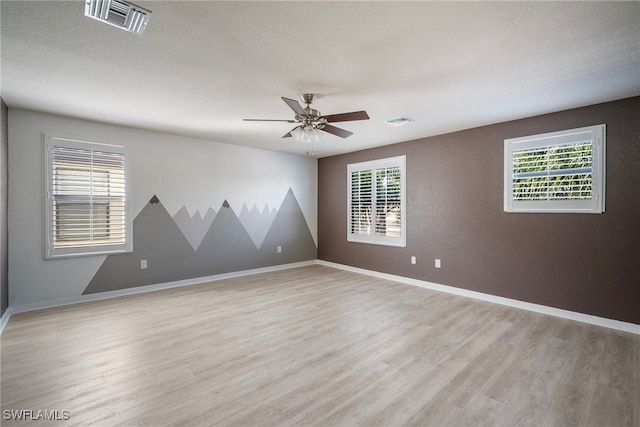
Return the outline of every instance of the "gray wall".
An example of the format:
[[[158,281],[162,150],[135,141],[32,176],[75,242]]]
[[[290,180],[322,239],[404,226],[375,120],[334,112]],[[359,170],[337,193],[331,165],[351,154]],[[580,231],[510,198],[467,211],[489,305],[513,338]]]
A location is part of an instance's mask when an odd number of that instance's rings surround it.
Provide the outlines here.
[[[7,221],[7,165],[8,143],[8,109],[4,101],[0,97],[0,316],[4,313],[8,305],[8,243],[7,234],[8,230]]]
[[[318,165],[318,257],[323,260],[437,283],[613,319],[640,324],[640,166],[640,96],[618,101],[483,127],[337,156],[320,159]],[[508,214],[503,212],[503,139],[593,125],[607,124],[606,209],[604,214]],[[346,242],[346,168],[349,163],[393,156],[407,154],[407,248],[396,248]],[[442,259],[442,269],[434,268],[434,258]],[[417,256],[417,265],[410,265],[411,255]]]
[[[280,153],[145,130],[106,124],[17,109],[9,107],[9,185],[11,189],[8,202],[9,226],[9,305],[17,307],[48,304],[50,300],[71,299],[87,294],[202,277],[223,273],[316,259],[317,160],[309,157]],[[102,255],[50,260],[43,260],[43,132],[52,136],[81,140],[125,145],[129,147],[130,181],[132,188],[133,237],[134,252],[124,255]],[[140,269],[141,260],[148,260],[148,269]],[[154,196],[161,202],[150,203]]]

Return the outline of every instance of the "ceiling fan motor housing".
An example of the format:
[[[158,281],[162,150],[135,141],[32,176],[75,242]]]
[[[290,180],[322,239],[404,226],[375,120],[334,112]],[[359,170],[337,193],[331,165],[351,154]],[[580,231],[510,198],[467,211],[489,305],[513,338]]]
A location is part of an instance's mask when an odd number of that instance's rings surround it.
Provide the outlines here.
[[[302,124],[303,127],[307,127],[310,126],[315,128],[322,129],[326,125],[327,121],[325,118],[321,117],[321,113],[317,110],[309,107],[304,108],[306,115],[296,115],[295,119]]]
[[[320,118],[321,114],[318,110],[309,107],[305,107],[307,108],[304,108],[305,116],[299,115],[296,116],[297,120],[299,118],[302,120],[306,118],[313,119],[311,120],[316,120]]]

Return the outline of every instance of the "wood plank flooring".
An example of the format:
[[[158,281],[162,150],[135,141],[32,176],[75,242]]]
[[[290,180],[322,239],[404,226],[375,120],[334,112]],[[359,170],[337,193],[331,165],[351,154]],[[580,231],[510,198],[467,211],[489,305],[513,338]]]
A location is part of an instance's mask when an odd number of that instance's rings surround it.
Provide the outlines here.
[[[218,282],[13,315],[1,338],[1,387],[2,425],[199,426],[634,426],[640,425],[640,336],[419,288],[320,266],[311,266]],[[6,421],[6,410],[68,410],[68,421]]]

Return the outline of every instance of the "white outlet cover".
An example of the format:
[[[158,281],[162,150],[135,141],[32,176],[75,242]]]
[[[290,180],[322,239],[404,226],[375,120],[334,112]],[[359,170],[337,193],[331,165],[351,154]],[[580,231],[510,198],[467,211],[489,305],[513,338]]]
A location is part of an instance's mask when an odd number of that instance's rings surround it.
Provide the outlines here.
[[[439,259],[435,259],[435,268],[441,268],[441,260]]]
[[[411,264],[416,264],[416,258],[415,256],[411,256]]]
[[[146,269],[147,267],[147,260],[141,260],[140,263],[140,268],[142,269]]]

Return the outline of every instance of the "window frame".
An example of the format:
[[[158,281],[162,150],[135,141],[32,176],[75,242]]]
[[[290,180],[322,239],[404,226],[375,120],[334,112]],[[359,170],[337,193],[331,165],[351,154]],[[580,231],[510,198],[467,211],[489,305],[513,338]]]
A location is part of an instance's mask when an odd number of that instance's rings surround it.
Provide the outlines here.
[[[356,163],[347,164],[347,241],[350,242],[371,244],[400,247],[406,247],[406,226],[407,222],[406,201],[406,155],[392,157]],[[377,209],[376,198],[377,193],[376,186],[376,171],[385,168],[391,168],[397,166],[400,170],[400,236],[396,236],[378,235],[374,232],[371,234],[358,234],[352,232],[352,207],[353,203],[352,182],[352,172],[358,172],[371,171],[371,211],[375,213]],[[374,231],[376,226],[375,221],[375,215],[372,215],[371,227]]]
[[[606,124],[592,126],[508,139],[504,139],[504,211],[509,213],[605,213],[606,146]],[[514,170],[513,158],[514,152],[539,148],[545,148],[590,142],[592,147],[591,172],[591,198],[582,200],[576,199],[550,200],[514,200],[513,193]]]
[[[124,146],[64,138],[56,137],[43,133],[44,163],[44,195],[43,199],[44,245],[44,258],[48,260],[62,258],[123,253],[129,253],[133,251],[133,240],[131,206],[132,202],[131,193],[131,180],[129,170],[129,152],[128,147]],[[124,217],[124,243],[112,244],[95,244],[55,248],[56,237],[55,233],[59,234],[60,230],[54,226],[54,215],[60,215],[53,206],[54,198],[53,178],[54,166],[53,151],[54,147],[77,149],[88,151],[123,155],[124,199],[120,201],[125,205],[123,209]],[[86,198],[88,203],[96,203],[92,197],[87,195],[73,196],[81,199]],[[86,203],[81,201],[76,203],[81,205]],[[98,204],[111,203],[107,201]],[[104,191],[103,187],[98,189]]]

